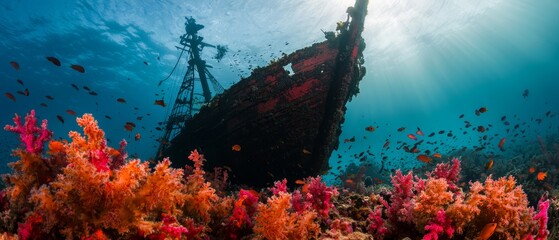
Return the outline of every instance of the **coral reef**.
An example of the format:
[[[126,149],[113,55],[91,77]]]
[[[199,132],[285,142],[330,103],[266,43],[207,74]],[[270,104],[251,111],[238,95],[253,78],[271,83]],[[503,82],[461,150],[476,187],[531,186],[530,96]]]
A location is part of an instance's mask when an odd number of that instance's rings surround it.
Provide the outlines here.
[[[124,149],[126,142],[122,141],[118,149],[108,147],[104,134],[90,113],[76,119],[84,134],[73,131],[69,133],[70,140],[54,141],[45,121],[39,127],[33,111],[22,122],[18,115],[14,118],[15,125],[4,128],[19,135],[22,145],[12,152],[19,160],[10,165],[14,171],[3,179],[7,187],[0,192],[0,239],[56,239],[63,238],[108,239],[122,238],[129,239],[318,239],[444,239],[473,239],[479,236],[487,224],[495,228],[483,235],[491,235],[491,239],[551,239],[559,234],[554,228],[558,225],[558,193],[543,194],[537,205],[537,210],[530,206],[527,195],[513,176],[494,177],[490,174],[482,181],[470,181],[468,188],[461,180],[461,162],[458,158],[438,165],[423,177],[397,170],[391,178],[392,187],[377,185],[373,190],[364,188],[363,182],[356,182],[358,187],[339,188],[327,185],[320,176],[307,178],[296,182],[298,187],[290,190],[286,179],[275,182],[273,186],[259,191],[227,185],[227,172],[223,170],[205,171],[203,167],[205,159],[196,149],[188,155],[192,163],[181,170],[170,167],[171,160],[165,159],[152,166],[138,159],[129,159]],[[351,178],[356,181],[364,181],[364,176]]]

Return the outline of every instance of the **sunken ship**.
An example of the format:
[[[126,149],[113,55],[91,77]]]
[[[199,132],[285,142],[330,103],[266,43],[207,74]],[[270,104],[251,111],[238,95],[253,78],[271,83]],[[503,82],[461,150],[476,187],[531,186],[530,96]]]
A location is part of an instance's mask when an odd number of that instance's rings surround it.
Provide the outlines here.
[[[209,93],[208,79],[216,87],[216,81],[206,68],[205,62],[199,58],[199,51],[204,47],[216,47],[202,41],[195,33],[204,26],[196,24],[194,20],[187,21],[187,33],[181,37],[181,42],[191,57],[185,79],[195,72],[201,74],[198,78],[204,91],[205,104],[198,109],[193,109],[192,87],[192,81],[183,81],[172,111],[165,125],[165,133],[157,154],[157,158],[169,157],[174,167],[183,167],[191,162],[186,158],[194,148],[205,155],[206,160],[205,167],[209,169],[220,167],[229,170],[230,182],[258,187],[266,186],[276,180],[286,178],[290,184],[299,179],[324,173],[329,169],[328,161],[333,151],[337,149],[347,103],[359,92],[358,86],[365,73],[362,53],[366,45],[361,35],[367,10],[368,0],[357,0],[354,6],[347,8],[348,17],[337,24],[336,31],[324,32],[326,40],[284,56],[265,67],[254,69],[249,77],[243,79],[212,98]]]

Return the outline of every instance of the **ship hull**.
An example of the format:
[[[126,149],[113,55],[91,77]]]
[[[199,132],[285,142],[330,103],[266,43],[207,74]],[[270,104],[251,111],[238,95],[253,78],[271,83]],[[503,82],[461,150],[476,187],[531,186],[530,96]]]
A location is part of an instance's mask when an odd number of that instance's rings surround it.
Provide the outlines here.
[[[256,186],[265,186],[276,180],[286,178],[289,182],[309,176],[314,176],[328,171],[328,160],[331,154],[337,147],[345,112],[345,105],[358,91],[358,84],[364,73],[364,68],[360,66],[364,44],[361,37],[367,1],[358,0],[351,13],[351,20],[346,28],[336,37],[297,51],[282,58],[265,67],[256,69],[248,78],[243,79],[215,98],[184,124],[185,128],[170,142],[170,146],[163,152],[163,157],[170,157],[174,167],[184,167],[188,162],[187,157],[192,149],[197,149],[202,152],[207,160],[205,164],[206,168],[222,167],[230,170],[230,180],[234,183]]]

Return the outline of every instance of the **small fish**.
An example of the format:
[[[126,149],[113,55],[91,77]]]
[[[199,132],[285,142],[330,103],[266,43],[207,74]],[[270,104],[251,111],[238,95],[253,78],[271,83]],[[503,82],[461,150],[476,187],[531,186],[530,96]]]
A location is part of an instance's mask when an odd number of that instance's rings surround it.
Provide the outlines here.
[[[478,237],[477,236],[477,240],[486,240],[490,238],[493,234],[496,228],[497,224],[495,223],[489,223],[484,226],[484,227],[481,231]]]
[[[232,146],[232,151],[236,151],[237,152],[241,151],[241,146],[238,144],[236,144]]]
[[[391,142],[387,140],[384,144],[383,147],[384,148],[385,148],[389,147],[390,143]]]
[[[41,103],[40,106],[45,107],[49,106],[45,103]]]
[[[304,185],[305,183],[306,182],[300,179],[296,179],[298,180],[295,180],[295,184],[300,185]]]
[[[56,58],[51,56],[45,58],[52,63],[57,66],[61,66],[61,62]]]
[[[166,105],[163,99],[161,100],[155,100],[154,104],[157,105],[159,105],[163,107],[166,107]]]
[[[412,134],[408,134],[407,136],[408,138],[413,140],[417,140],[417,137],[416,136]]]
[[[79,87],[77,85],[73,84],[70,85],[74,88],[74,89],[79,91]]]
[[[93,96],[97,96],[99,94],[94,91],[91,91],[89,92],[88,93]]]
[[[121,98],[119,98],[118,97],[117,102],[123,103],[126,103],[125,99]]]
[[[70,67],[75,70],[81,73],[85,73],[85,70],[83,66],[75,64],[72,64]]]
[[[64,120],[62,116],[58,115],[56,116],[59,121],[64,124]]]
[[[6,92],[5,95],[7,98],[15,102],[16,102],[16,99],[14,95],[8,92]]]
[[[76,112],[70,109],[66,110],[66,114],[67,113],[70,115],[76,116]]]
[[[424,154],[421,154],[417,156],[417,159],[422,162],[427,163],[431,163],[432,159],[428,156]]]
[[[20,65],[16,62],[15,61],[11,61],[10,64],[17,72],[20,68]]]
[[[407,128],[403,127],[401,127],[396,130],[399,132],[401,132],[405,130]]]
[[[345,183],[349,184],[353,184],[355,182],[351,179],[347,179],[346,178]]]
[[[477,110],[481,113],[483,113],[487,112],[487,108],[485,107],[481,107]]]
[[[536,175],[538,176],[536,177],[538,181],[543,181],[547,176],[547,172],[540,172]]]
[[[52,96],[49,95],[45,96],[45,97],[50,100],[54,100],[54,98]]]
[[[485,167],[487,170],[491,170],[493,166],[494,162],[491,158],[487,163]]]
[[[303,149],[303,153],[306,154],[312,154],[309,150],[305,149]]]
[[[536,171],[535,166],[534,168],[533,166],[528,169],[528,170],[530,174],[536,173],[534,172]]]
[[[135,141],[136,141],[140,140],[141,136],[140,133],[136,133],[135,137]]]
[[[21,85],[23,86],[24,84],[22,80],[21,79],[17,79],[17,82]]]
[[[481,133],[485,132],[485,127],[480,125],[480,126],[477,127],[477,131]]]
[[[504,145],[506,141],[506,138],[502,138],[499,142],[498,146],[501,151],[502,151],[506,150],[504,149]]]
[[[23,95],[25,96],[29,96],[29,94],[30,94],[28,89],[27,88],[23,91]]]
[[[432,155],[434,156],[432,157],[437,158],[442,158],[442,155],[440,153],[436,153]]]
[[[105,118],[111,120],[112,119],[109,115],[105,115]]]
[[[82,87],[82,88],[87,91],[91,91],[91,89],[89,87],[85,86]]]
[[[416,134],[422,136],[424,136],[424,134],[418,126],[417,129]]]
[[[527,98],[529,95],[529,90],[527,89],[525,89],[522,94],[523,98]]]
[[[144,118],[141,116],[137,117],[136,119],[140,121],[141,120]]]
[[[147,61],[143,61],[143,62],[146,66],[149,65]]]
[[[125,124],[124,127],[126,131],[132,131],[134,128],[135,127],[129,124]]]
[[[353,142],[355,142],[355,136],[351,137],[353,138],[347,139],[348,138],[344,139],[344,143]]]
[[[464,117],[464,114],[461,114],[459,117],[460,119]]]
[[[373,126],[369,126],[365,128],[365,130],[371,132],[375,131],[375,128]]]

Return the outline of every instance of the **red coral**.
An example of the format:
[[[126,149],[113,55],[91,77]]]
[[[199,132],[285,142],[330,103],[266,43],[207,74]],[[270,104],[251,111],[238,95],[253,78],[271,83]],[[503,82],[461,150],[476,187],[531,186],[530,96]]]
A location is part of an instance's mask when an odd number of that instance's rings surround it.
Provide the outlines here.
[[[274,195],[278,196],[280,192],[284,192],[286,193],[288,192],[286,184],[287,184],[287,180],[285,178],[281,181],[276,181],[274,182],[274,186],[270,188],[270,189]]]
[[[428,172],[427,175],[430,178],[442,178],[446,180],[449,186],[449,190],[455,191],[459,189],[457,185],[458,180],[460,171],[461,171],[460,162],[458,158],[454,158],[452,161],[452,165],[450,162],[437,164],[436,168],[433,172]]]
[[[394,176],[391,176],[392,183],[394,188],[390,197],[390,204],[387,208],[387,214],[391,222],[400,222],[411,223],[413,219],[412,213],[414,206],[413,197],[415,196],[414,191],[414,187],[413,174],[410,170],[405,176],[398,168]]]
[[[436,219],[435,219],[425,226],[424,230],[429,232],[422,238],[425,240],[438,240],[440,234],[445,233],[451,239],[453,235],[455,230],[451,225],[451,221],[447,218],[444,210],[440,209],[437,213]]]
[[[384,235],[388,233],[388,230],[385,225],[385,221],[382,217],[382,205],[379,205],[375,207],[373,211],[371,211],[367,219],[367,222],[369,222],[368,229],[367,227],[368,232],[375,236],[375,238],[381,239],[385,236]]]
[[[18,230],[18,238],[24,240],[30,239],[34,237],[42,235],[41,234],[41,228],[40,224],[43,223],[43,217],[39,214],[35,212],[31,213],[26,219],[24,223],[19,223]]]
[[[324,217],[328,216],[330,208],[334,207],[332,201],[332,197],[337,196],[339,193],[335,187],[327,187],[325,183],[321,181],[321,177],[319,176],[315,178],[310,177],[310,181],[308,187],[308,193],[306,200],[311,203],[312,208],[320,215]]]
[[[27,152],[34,154],[41,153],[44,147],[44,143],[50,140],[53,134],[53,132],[47,129],[47,119],[42,120],[41,127],[36,126],[37,122],[35,115],[35,111],[31,110],[30,114],[26,114],[25,121],[22,125],[20,116],[16,114],[13,120],[16,126],[5,125],[4,130],[16,133],[20,135],[20,141],[25,145]]]
[[[538,233],[536,237],[536,240],[546,240],[550,232],[547,229],[547,223],[549,218],[548,215],[549,204],[549,200],[547,198],[544,202],[545,195],[539,200],[538,205],[538,213],[532,218],[538,222]]]
[[[297,213],[301,213],[305,211],[310,209],[311,205],[311,203],[306,201],[305,199],[306,194],[305,197],[299,190],[295,190],[293,194],[292,193],[292,197],[291,201],[292,207]]]

